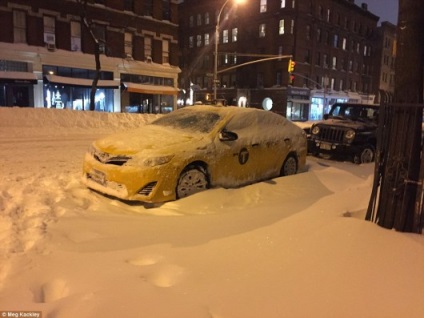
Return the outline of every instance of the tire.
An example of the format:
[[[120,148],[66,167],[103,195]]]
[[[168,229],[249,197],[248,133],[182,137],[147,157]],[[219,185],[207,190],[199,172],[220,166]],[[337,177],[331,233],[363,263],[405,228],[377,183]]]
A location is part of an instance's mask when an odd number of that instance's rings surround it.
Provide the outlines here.
[[[374,161],[375,153],[374,147],[370,145],[367,145],[359,152],[354,156],[354,163],[358,164],[369,163],[373,162]]]
[[[176,190],[176,195],[177,199],[183,198],[188,196],[205,190],[210,187],[209,181],[205,169],[199,166],[189,166],[184,169],[179,178],[177,183]]]
[[[280,174],[281,176],[285,176],[292,175],[296,174],[298,169],[298,163],[296,158],[294,157],[296,156],[289,154],[286,158],[281,169]]]

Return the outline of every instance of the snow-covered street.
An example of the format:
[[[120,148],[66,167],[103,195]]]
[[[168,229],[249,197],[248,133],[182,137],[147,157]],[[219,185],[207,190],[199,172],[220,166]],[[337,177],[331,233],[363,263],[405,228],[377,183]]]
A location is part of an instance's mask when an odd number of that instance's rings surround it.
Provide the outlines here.
[[[24,108],[0,108],[0,310],[42,311],[44,318],[140,317],[229,318],[305,318],[350,317],[373,318],[424,317],[424,235],[407,234],[383,229],[372,223],[364,221],[373,179],[374,164],[360,165],[307,157],[308,171],[297,175],[280,178],[236,189],[213,189],[148,210],[141,204],[127,204],[88,190],[80,183],[83,156],[93,140],[119,130],[134,128],[150,121],[160,115],[97,113],[50,109]]]

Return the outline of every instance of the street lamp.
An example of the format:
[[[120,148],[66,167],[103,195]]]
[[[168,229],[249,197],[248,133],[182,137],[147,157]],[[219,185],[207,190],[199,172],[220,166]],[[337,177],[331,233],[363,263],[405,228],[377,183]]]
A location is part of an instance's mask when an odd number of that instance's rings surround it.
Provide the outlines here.
[[[214,100],[216,103],[217,97],[217,90],[218,80],[217,76],[218,72],[218,50],[219,38],[220,18],[224,8],[230,0],[226,0],[220,9],[219,14],[218,12],[217,18],[215,32],[215,46],[214,67],[213,79],[214,95]],[[233,0],[236,4],[241,3],[242,3],[246,0]]]

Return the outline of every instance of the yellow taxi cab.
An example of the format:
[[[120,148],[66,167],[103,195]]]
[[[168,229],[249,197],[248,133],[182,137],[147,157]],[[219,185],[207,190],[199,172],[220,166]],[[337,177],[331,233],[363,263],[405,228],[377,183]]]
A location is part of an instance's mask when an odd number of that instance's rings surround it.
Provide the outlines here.
[[[294,174],[305,167],[307,144],[304,131],[282,116],[265,110],[227,106],[196,105],[183,108],[165,115],[137,129],[120,133],[95,141],[85,156],[83,167],[83,183],[91,189],[120,199],[156,203],[178,199],[212,187],[233,188],[272,178]]]

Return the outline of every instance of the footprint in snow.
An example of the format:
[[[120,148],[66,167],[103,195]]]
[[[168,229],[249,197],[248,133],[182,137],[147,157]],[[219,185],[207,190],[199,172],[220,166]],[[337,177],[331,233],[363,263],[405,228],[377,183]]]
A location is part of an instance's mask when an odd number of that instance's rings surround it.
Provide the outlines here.
[[[145,266],[152,265],[157,263],[164,258],[162,257],[164,256],[152,254],[150,255],[144,255],[133,259],[127,260],[127,263],[137,266]]]
[[[142,278],[154,285],[158,287],[166,288],[174,286],[180,282],[184,277],[186,272],[185,269],[179,266],[171,264],[167,264],[159,267],[159,268],[153,271],[148,275],[143,276]]]

